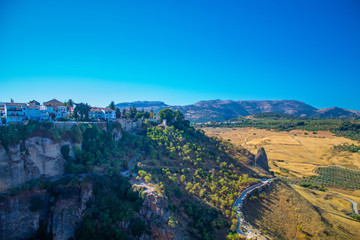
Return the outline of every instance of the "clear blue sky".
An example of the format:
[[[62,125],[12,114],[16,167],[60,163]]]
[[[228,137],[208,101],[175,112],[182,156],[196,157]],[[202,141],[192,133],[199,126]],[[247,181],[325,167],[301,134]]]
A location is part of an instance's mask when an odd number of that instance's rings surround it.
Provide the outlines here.
[[[299,1],[254,0],[234,1],[150,1],[129,1],[17,0],[0,0],[0,101],[8,101],[11,97],[20,102],[36,99],[42,101],[56,98],[62,101],[71,98],[76,102],[83,101],[94,105],[105,106],[112,100],[118,102],[140,100],[162,100],[169,104],[180,105],[190,104],[200,100],[219,99],[245,100],[292,99],[303,101],[319,108],[337,106],[360,111],[360,1],[303,0]]]

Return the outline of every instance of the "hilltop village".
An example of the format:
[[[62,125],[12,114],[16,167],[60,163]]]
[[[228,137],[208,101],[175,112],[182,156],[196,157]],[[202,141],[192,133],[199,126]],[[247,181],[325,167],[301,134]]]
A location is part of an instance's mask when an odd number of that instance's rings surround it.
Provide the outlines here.
[[[78,121],[89,121],[93,122],[104,121],[114,121],[117,119],[126,117],[135,118],[148,118],[156,120],[158,119],[158,114],[152,111],[148,112],[142,111],[144,110],[138,112],[136,108],[132,107],[129,109],[123,109],[117,108],[113,102],[111,103],[109,107],[104,108],[98,107],[91,107],[90,105],[82,103],[76,104],[71,100],[64,103],[56,99],[41,103],[35,100],[33,100],[27,103],[16,103],[12,98],[10,102],[0,103],[0,119],[1,117],[0,125],[17,124],[23,124],[30,120],[42,122],[65,121],[75,120]]]

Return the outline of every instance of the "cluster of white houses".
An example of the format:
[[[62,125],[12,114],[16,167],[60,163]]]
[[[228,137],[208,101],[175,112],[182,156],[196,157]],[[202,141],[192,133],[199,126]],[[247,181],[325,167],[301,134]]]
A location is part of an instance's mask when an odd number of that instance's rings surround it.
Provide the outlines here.
[[[21,123],[27,120],[43,121],[55,119],[64,119],[72,115],[74,108],[69,108],[59,101],[55,99],[43,103],[43,106],[38,102],[34,100],[27,103],[15,103],[11,98],[11,102],[5,103],[0,103],[0,111],[1,123],[6,124],[17,123]],[[95,120],[116,120],[116,111],[109,108],[100,108],[92,107],[89,112],[89,118]]]

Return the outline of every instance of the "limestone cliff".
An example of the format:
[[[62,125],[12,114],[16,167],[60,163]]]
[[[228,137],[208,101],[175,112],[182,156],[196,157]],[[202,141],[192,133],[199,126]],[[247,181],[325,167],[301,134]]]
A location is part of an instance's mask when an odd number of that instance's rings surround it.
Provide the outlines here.
[[[255,157],[255,161],[256,165],[257,165],[263,168],[264,170],[269,171],[268,160],[265,150],[262,146],[258,151]]]
[[[92,194],[92,184],[83,184],[81,188],[79,189],[72,190],[64,192],[57,200],[54,205],[54,212],[51,219],[51,227],[53,236],[53,240],[66,240],[70,238],[74,238],[75,231],[81,222],[86,209],[86,205],[87,201],[91,198]]]
[[[8,151],[7,153],[3,147],[0,147],[0,191],[5,191],[10,188],[18,186],[30,180],[38,178],[42,176],[50,177],[62,175],[64,172],[64,164],[65,160],[61,154],[60,150],[61,146],[69,143],[65,142],[57,143],[52,140],[53,139],[36,136],[27,139],[19,143],[9,147]]]
[[[26,239],[34,236],[42,224],[42,230],[47,231],[52,235],[54,240],[66,240],[70,238],[74,238],[75,230],[81,222],[86,207],[86,203],[92,195],[92,183],[83,183],[79,186],[58,188],[55,193],[44,190],[36,190],[38,189],[29,190],[10,196],[3,196],[0,200],[0,239],[11,239],[15,240]]]

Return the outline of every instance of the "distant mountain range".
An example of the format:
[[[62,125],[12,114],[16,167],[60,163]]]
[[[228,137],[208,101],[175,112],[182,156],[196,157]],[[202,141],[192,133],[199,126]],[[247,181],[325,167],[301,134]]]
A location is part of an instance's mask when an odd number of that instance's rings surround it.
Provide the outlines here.
[[[268,112],[288,114],[301,117],[332,119],[332,118],[347,119],[360,118],[360,111],[356,111],[335,107],[323,109],[318,109],[301,101],[291,100],[275,100],[253,101],[210,100],[206,101],[201,101],[194,104],[183,106],[171,106],[159,101],[140,101],[115,104],[119,109],[128,108],[134,105],[138,109],[150,110],[152,109],[156,112],[160,111],[161,109],[168,108],[181,111],[187,119],[193,122],[226,121],[230,119],[242,117],[255,114]]]

